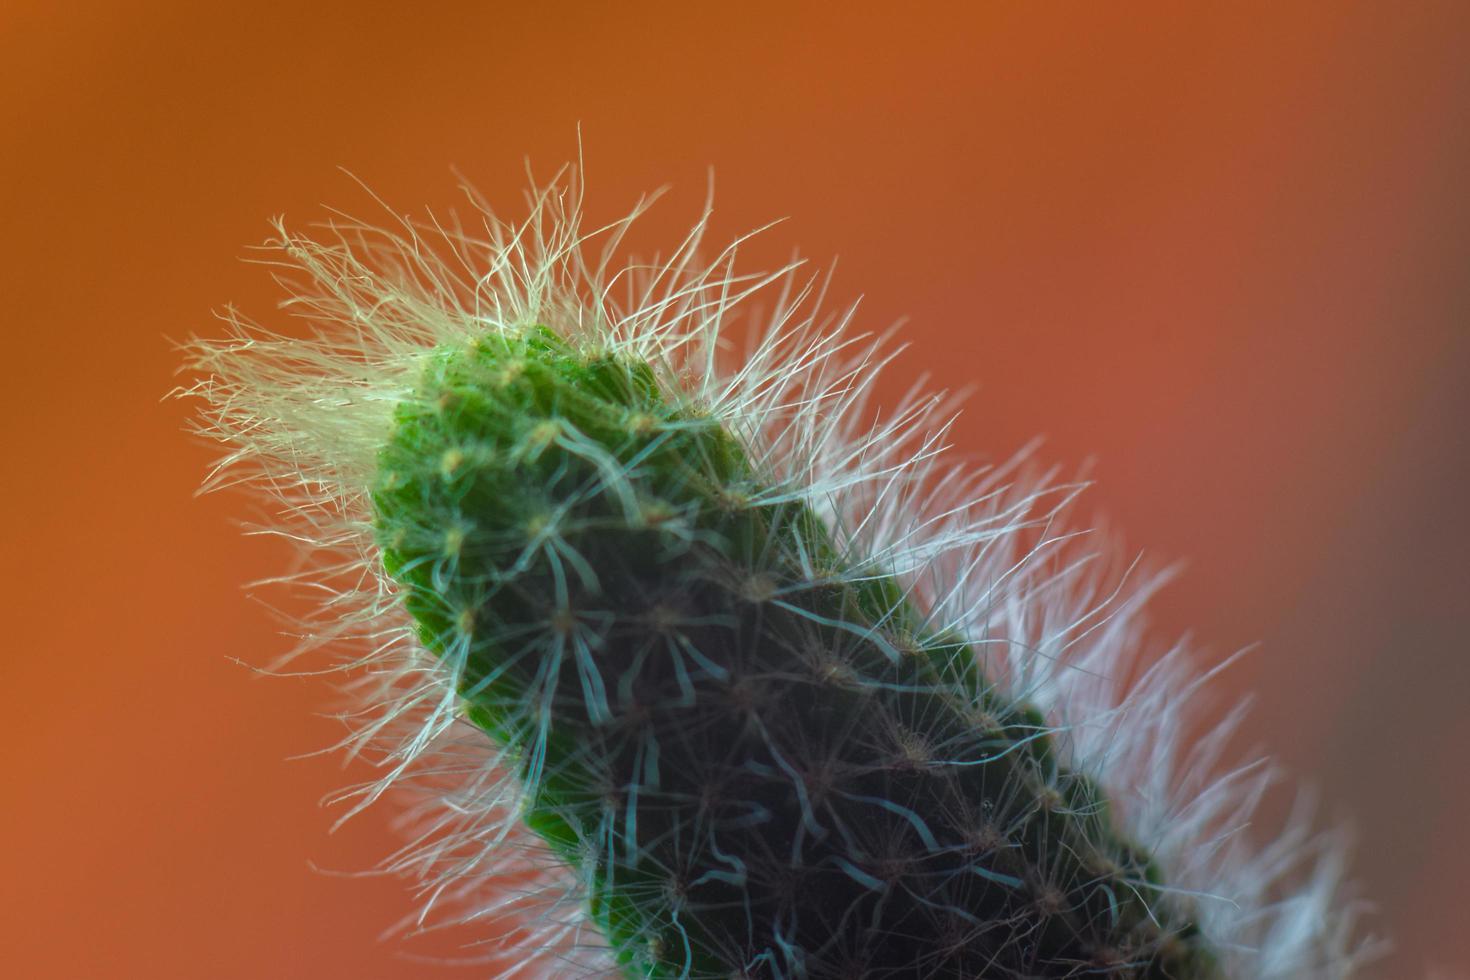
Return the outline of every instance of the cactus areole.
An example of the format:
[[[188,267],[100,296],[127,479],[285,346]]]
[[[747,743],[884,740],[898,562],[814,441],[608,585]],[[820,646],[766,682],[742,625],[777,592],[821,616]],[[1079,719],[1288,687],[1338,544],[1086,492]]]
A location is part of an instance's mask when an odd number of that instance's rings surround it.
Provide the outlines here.
[[[523,793],[522,819],[583,878],[590,910],[629,977],[959,978],[1109,976],[1214,978],[1215,960],[1184,901],[1170,895],[1149,852],[1120,832],[1099,785],[1059,762],[1045,717],[991,685],[966,638],[936,629],[893,575],[842,552],[827,523],[800,494],[784,494],[736,435],[660,382],[648,364],[616,353],[586,352],[541,325],[434,351],[415,394],[397,406],[372,497],[383,560],[429,649],[451,664],[467,718],[511,751]]]

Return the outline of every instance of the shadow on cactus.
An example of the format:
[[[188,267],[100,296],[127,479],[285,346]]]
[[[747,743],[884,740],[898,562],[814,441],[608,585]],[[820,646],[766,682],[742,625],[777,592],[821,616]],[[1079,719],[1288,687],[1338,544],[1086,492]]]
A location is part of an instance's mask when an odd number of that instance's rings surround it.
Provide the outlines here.
[[[385,865],[422,883],[426,922],[469,927],[491,975],[689,978],[1345,977],[1362,957],[1335,839],[1311,837],[1304,815],[1263,847],[1238,832],[1272,774],[1264,764],[1223,771],[1219,758],[1239,711],[1204,738],[1180,744],[1204,680],[1183,649],[1144,659],[1138,608],[1159,579],[1134,580],[1097,541],[1063,530],[1075,485],[1057,485],[1024,459],[970,473],[944,460],[945,403],[915,394],[881,416],[870,406],[882,354],[818,308],[819,282],[798,279],[798,264],[757,276],[736,271],[734,245],[701,262],[702,220],[668,260],[641,266],[618,258],[629,218],[585,236],[574,177],[532,191],[528,219],[508,225],[471,193],[482,235],[439,221],[378,226],[341,217],[312,238],[281,231],[271,254],[309,333],[290,339],[230,314],[231,338],[190,344],[204,432],[229,448],[208,486],[245,482],[268,489],[281,507],[275,530],[305,544],[309,565],[296,578],[327,594],[304,645],[346,652],[353,750],[375,753],[384,778],[347,794],[358,810],[390,787],[400,788],[415,841]],[[774,305],[759,323],[739,322],[754,295]],[[736,358],[728,333],[756,339]]]

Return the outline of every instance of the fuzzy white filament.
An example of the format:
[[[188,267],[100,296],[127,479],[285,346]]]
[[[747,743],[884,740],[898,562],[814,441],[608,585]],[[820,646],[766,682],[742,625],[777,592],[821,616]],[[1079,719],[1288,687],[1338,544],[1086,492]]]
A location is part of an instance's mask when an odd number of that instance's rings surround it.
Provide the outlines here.
[[[266,258],[289,294],[283,308],[307,322],[304,337],[274,332],[229,310],[227,339],[192,341],[187,350],[200,379],[186,392],[203,400],[199,431],[226,448],[206,487],[247,485],[268,491],[279,512],[262,530],[300,543],[303,567],[283,578],[321,597],[292,656],[324,649],[350,694],[348,749],[379,764],[382,778],[342,794],[354,813],[393,787],[405,804],[400,819],[411,841],[384,865],[419,882],[424,901],[410,931],[469,926],[478,938],[470,953],[497,976],[616,975],[611,958],[584,912],[584,882],[522,824],[514,768],[482,731],[462,721],[453,662],[423,650],[376,553],[369,490],[395,405],[411,395],[429,352],[542,323],[589,352],[621,352],[655,367],[665,388],[740,439],[769,478],[757,492],[770,500],[801,500],[829,522],[846,565],[803,569],[808,578],[897,574],[933,630],[967,636],[987,679],[1042,710],[1065,763],[1104,786],[1125,832],[1148,848],[1165,872],[1165,889],[1188,897],[1228,975],[1243,978],[1344,977],[1373,949],[1356,938],[1357,909],[1346,896],[1340,842],[1313,834],[1304,808],[1264,847],[1244,830],[1275,771],[1263,759],[1230,768],[1222,757],[1244,714],[1237,709],[1202,737],[1187,740],[1211,677],[1182,646],[1145,660],[1140,608],[1162,578],[1129,573],[1104,541],[1066,529],[1069,505],[1080,488],[1038,470],[1027,456],[976,473],[959,468],[943,454],[951,403],[915,391],[880,417],[873,406],[877,373],[888,358],[876,342],[846,332],[851,313],[822,313],[823,280],[802,278],[798,263],[757,275],[735,269],[739,241],[703,259],[707,212],[666,260],[641,266],[622,259],[623,236],[650,200],[610,226],[584,231],[577,175],[570,170],[530,192],[526,219],[503,222],[469,189],[475,224],[395,218],[386,228],[340,215],[308,236],[278,227]],[[731,354],[736,330],[759,339],[739,357]],[[746,313],[754,295],[771,307],[757,324]]]

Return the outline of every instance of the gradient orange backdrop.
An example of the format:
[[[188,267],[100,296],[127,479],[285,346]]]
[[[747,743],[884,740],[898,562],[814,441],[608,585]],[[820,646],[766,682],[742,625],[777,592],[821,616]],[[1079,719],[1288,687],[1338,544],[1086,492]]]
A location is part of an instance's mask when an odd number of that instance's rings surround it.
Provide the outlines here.
[[[375,938],[413,906],[403,883],[320,873],[366,869],[393,845],[386,808],[329,837],[322,795],[365,774],[331,759],[284,761],[335,737],[323,680],[257,680],[236,662],[266,663],[288,642],[239,585],[283,567],[283,551],[239,536],[230,521],[253,516],[246,497],[191,498],[211,453],[181,433],[188,407],[164,401],[178,357],[164,338],[217,330],[209,312],[229,301],[267,321],[279,296],[263,270],[238,262],[277,212],[304,223],[328,204],[368,209],[343,165],[401,210],[454,205],[453,164],[508,213],[517,213],[525,156],[545,175],[576,154],[580,122],[593,216],[612,217],[646,189],[675,186],[649,223],[670,235],[696,215],[713,166],[720,236],[788,215],[756,254],[841,257],[834,295],[865,296],[860,322],[876,329],[908,316],[891,391],[927,370],[937,387],[979,386],[953,436],[960,451],[995,457],[1045,433],[1044,457],[1070,468],[1095,458],[1090,505],[1150,557],[1191,563],[1155,607],[1161,638],[1189,629],[1217,657],[1259,640],[1263,647],[1222,682],[1225,700],[1258,692],[1252,735],[1320,789],[1327,812],[1352,818],[1364,842],[1356,869],[1400,950],[1376,972],[1388,978],[1470,963],[1465,832],[1470,690],[1467,499],[1470,315],[1470,18],[1464,3],[1204,5],[1022,4],[873,10],[846,5],[426,4],[414,14],[383,14],[369,4],[9,3],[0,15],[0,278],[5,376],[3,450],[5,651],[1,660],[0,972],[13,977],[407,978],[439,975]]]

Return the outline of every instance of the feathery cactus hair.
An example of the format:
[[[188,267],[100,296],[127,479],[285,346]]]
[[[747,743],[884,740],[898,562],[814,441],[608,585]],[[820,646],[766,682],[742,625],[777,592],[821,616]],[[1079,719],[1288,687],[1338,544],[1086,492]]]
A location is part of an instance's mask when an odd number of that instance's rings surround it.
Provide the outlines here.
[[[1311,836],[1304,814],[1263,848],[1240,833],[1273,773],[1263,761],[1225,770],[1221,758],[1240,711],[1189,745],[1181,740],[1208,680],[1182,647],[1144,659],[1139,608],[1156,584],[1063,525],[1078,485],[1057,482],[1026,459],[969,472],[942,454],[948,403],[916,392],[881,416],[870,402],[885,353],[819,307],[824,280],[801,278],[798,262],[765,274],[736,270],[737,243],[701,260],[707,213],[668,258],[643,265],[622,260],[624,234],[649,200],[620,222],[585,233],[574,170],[530,191],[528,218],[507,224],[469,190],[476,224],[394,218],[385,228],[339,215],[312,237],[285,230],[267,247],[307,336],[276,334],[229,311],[230,337],[189,343],[203,433],[227,447],[206,487],[246,484],[269,492],[280,514],[268,530],[301,543],[306,567],[289,578],[326,597],[303,628],[303,649],[328,648],[352,698],[350,748],[382,766],[382,778],[342,794],[354,812],[397,786],[413,841],[384,865],[419,882],[424,914],[409,927],[469,926],[493,975],[700,978],[1340,977],[1363,958],[1336,838]],[[738,358],[731,350],[736,329],[756,338]],[[750,325],[753,296],[770,308]]]

